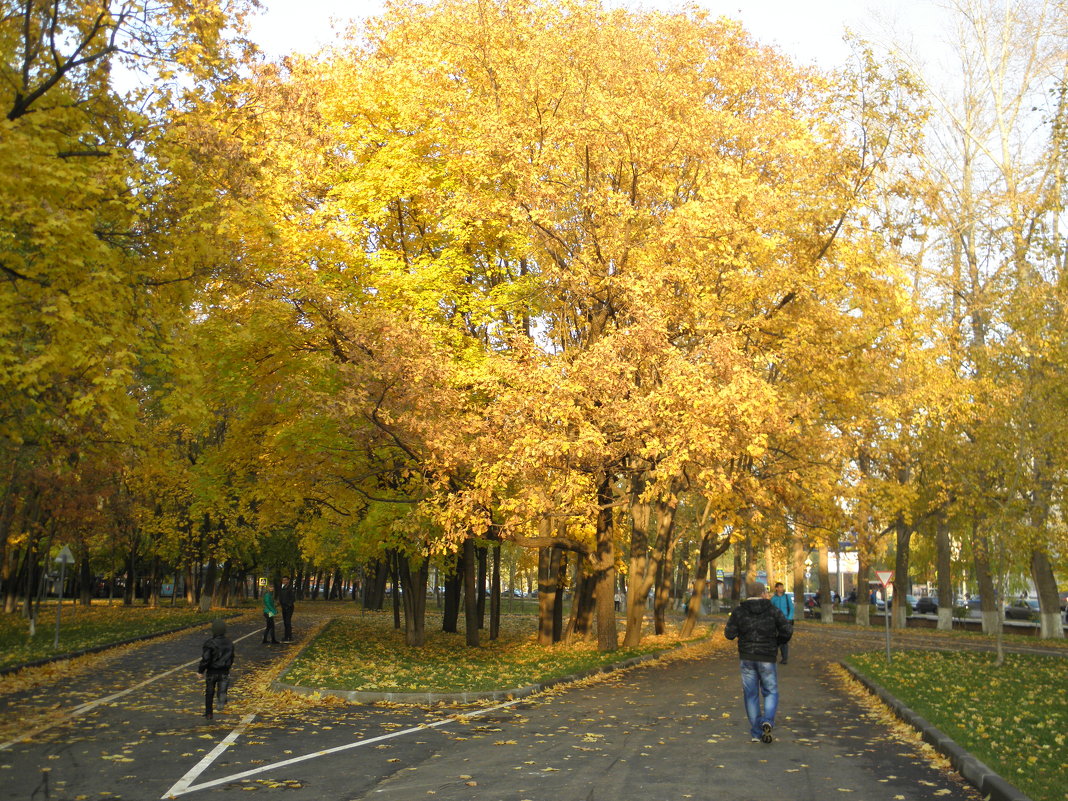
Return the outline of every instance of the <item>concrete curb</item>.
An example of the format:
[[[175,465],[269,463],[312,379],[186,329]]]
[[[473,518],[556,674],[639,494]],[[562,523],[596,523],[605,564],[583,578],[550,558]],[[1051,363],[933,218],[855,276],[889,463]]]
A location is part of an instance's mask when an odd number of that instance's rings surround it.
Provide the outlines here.
[[[375,692],[338,690],[326,688],[313,688],[288,684],[279,679],[271,682],[271,688],[276,691],[287,691],[302,695],[314,695],[340,698],[353,703],[371,703],[384,702],[413,705],[444,704],[469,704],[484,701],[505,701],[526,697],[568,683],[592,676],[630,668],[670,653],[670,650],[642,655],[616,663],[522,687],[509,689],[452,693],[432,692]]]
[[[922,739],[948,758],[954,768],[989,801],[1033,801],[1029,797],[967,751],[947,735],[920,716],[875,682],[846,663],[839,663],[858,682],[887,705],[897,717],[917,730]]]

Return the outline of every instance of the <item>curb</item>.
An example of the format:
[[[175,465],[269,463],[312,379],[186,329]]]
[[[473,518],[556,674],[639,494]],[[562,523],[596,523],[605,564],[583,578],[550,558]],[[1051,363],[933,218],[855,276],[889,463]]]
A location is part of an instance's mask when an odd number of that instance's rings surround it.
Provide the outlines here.
[[[68,660],[139,642],[145,641],[183,631],[203,627],[204,623],[196,623],[156,632],[146,634],[120,641],[115,641],[100,645],[48,657],[30,662],[0,668],[0,677],[10,675],[25,669],[40,667],[45,665]],[[230,615],[223,618],[228,620],[241,615]]]
[[[383,692],[349,691],[324,688],[312,688],[284,683],[278,679],[270,684],[272,690],[287,691],[306,696],[335,697],[354,703],[374,703],[383,702],[414,705],[439,704],[469,704],[484,701],[505,701],[526,697],[565,684],[593,676],[630,668],[670,653],[670,650],[642,655],[616,663],[522,687],[509,689],[452,693],[434,692]]]
[[[881,700],[904,722],[911,726],[921,735],[922,739],[948,758],[954,768],[989,801],[1033,801],[1029,797],[963,748],[950,737],[920,716],[875,682],[843,662],[839,665],[870,692]]]

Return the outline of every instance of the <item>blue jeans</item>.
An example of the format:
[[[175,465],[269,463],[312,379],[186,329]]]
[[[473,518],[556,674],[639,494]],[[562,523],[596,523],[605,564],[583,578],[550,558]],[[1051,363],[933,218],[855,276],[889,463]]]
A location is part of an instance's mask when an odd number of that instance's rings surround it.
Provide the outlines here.
[[[778,693],[776,663],[772,662],[760,662],[741,659],[741,675],[745,706],[750,726],[751,736],[759,738],[762,732],[762,723],[767,722],[773,726],[778,702]],[[764,711],[761,716],[760,701],[763,696]]]

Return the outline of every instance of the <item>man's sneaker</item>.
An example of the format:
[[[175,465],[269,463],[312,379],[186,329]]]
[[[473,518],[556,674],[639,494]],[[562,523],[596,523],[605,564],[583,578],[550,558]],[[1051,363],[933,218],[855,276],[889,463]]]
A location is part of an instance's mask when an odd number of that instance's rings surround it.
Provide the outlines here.
[[[761,742],[761,738],[755,737],[751,737],[750,743],[757,743]]]
[[[773,728],[771,722],[764,722],[762,725],[762,731],[763,733],[760,739],[763,743],[770,743],[774,740],[771,733]]]

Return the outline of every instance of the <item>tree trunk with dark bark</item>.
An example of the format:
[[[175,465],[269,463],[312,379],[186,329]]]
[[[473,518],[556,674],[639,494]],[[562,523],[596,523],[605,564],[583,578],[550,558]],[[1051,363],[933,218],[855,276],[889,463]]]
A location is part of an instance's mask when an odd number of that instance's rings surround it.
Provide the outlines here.
[[[466,635],[466,644],[471,647],[479,647],[480,641],[478,622],[477,573],[477,558],[474,538],[468,537],[463,543],[464,563],[463,579],[464,589],[464,604]]]

